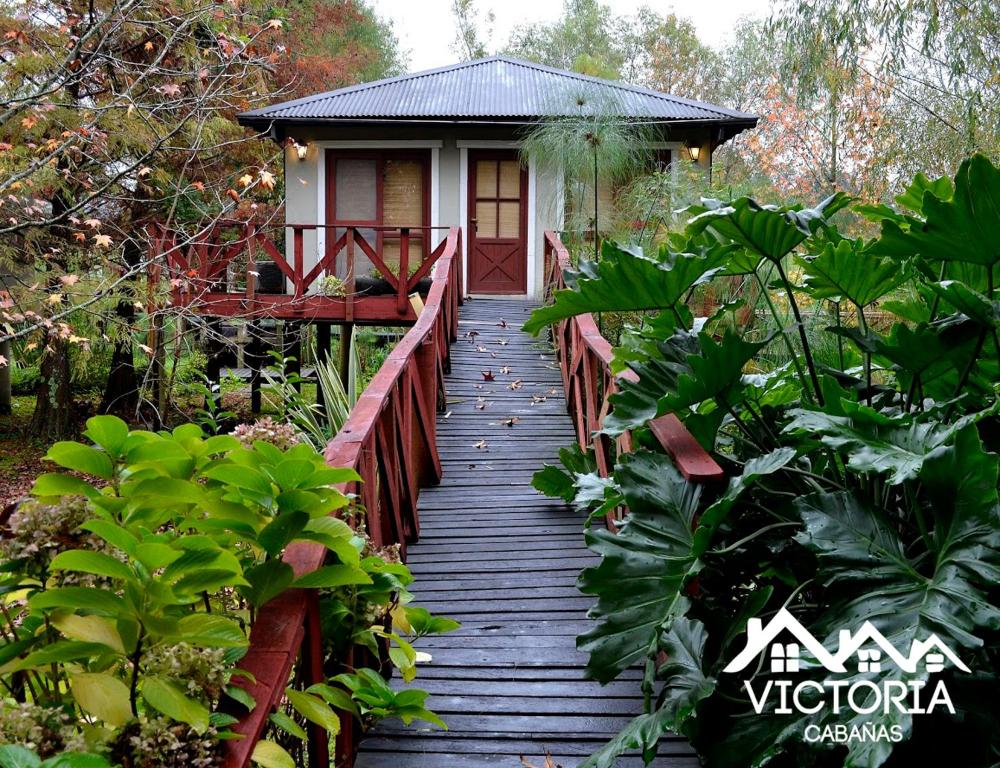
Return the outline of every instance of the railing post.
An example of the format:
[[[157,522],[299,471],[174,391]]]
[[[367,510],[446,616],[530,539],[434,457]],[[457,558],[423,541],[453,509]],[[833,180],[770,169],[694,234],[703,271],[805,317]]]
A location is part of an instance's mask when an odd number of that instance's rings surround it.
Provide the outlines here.
[[[409,252],[410,232],[409,228],[404,227],[400,229],[400,242],[399,265],[397,296],[397,311],[400,315],[405,314],[408,301],[409,277]]]
[[[307,609],[305,625],[305,639],[302,651],[305,663],[305,674],[307,686],[326,682],[323,661],[322,629],[319,614],[319,590],[307,590]],[[329,768],[329,737],[325,728],[311,721],[308,725],[308,750],[309,768]],[[351,727],[349,722],[342,727]]]
[[[355,270],[355,247],[356,227],[351,227],[347,229],[346,254],[346,285],[345,308],[345,320],[353,324],[354,316]]]
[[[304,262],[303,239],[303,231],[301,227],[296,225],[293,229],[294,279],[294,299],[300,299],[303,293],[304,281]]]
[[[255,222],[251,220],[247,224],[245,236],[248,258],[247,263],[246,286],[246,298],[251,301],[254,299],[256,291],[256,270],[255,251],[254,247],[257,234]]]

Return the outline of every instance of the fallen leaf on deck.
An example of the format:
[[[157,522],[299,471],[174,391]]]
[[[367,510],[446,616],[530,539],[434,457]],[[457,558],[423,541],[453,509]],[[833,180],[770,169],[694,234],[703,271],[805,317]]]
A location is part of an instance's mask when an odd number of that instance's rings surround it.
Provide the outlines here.
[[[505,366],[501,367],[500,372],[505,375],[510,373],[512,369],[508,366]]]
[[[484,353],[488,351],[486,348],[481,345],[477,347],[477,352],[482,353]]]
[[[523,381],[520,379],[516,379],[509,385],[509,389],[516,390],[520,389],[523,385]]]
[[[481,440],[474,444],[475,449],[484,450],[487,448],[487,443],[485,440]]]
[[[491,370],[482,371],[482,376],[485,381],[494,381],[495,379],[494,375]]]
[[[505,346],[509,344],[509,340],[505,338],[501,338],[497,340],[497,344],[501,346]]]
[[[560,764],[555,763],[550,752],[546,751],[544,762],[541,766],[536,766],[532,763],[528,761],[524,755],[520,755],[520,760],[522,768],[563,768]]]
[[[496,324],[499,327],[503,328],[507,328],[509,326],[503,318],[501,318],[500,322]]]

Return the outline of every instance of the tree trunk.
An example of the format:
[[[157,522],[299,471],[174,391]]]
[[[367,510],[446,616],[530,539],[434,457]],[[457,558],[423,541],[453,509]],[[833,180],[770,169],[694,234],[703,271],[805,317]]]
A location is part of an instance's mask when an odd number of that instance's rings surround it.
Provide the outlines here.
[[[134,363],[133,330],[136,314],[134,300],[123,286],[126,293],[119,300],[116,311],[119,327],[107,382],[99,409],[103,413],[114,413],[127,418],[136,414],[139,401],[139,383]],[[134,238],[125,242],[123,254],[127,269],[132,269],[140,263],[141,253],[139,244]],[[135,285],[134,277],[128,284]]]
[[[12,356],[11,343],[8,339],[7,341],[0,342],[0,357],[5,358],[7,362],[0,366],[0,415],[8,415],[12,413],[12,385],[11,376]]]
[[[49,441],[61,440],[73,435],[73,428],[69,349],[68,341],[51,334],[41,359],[40,370],[41,377],[37,394],[35,410],[29,430],[32,435]]]

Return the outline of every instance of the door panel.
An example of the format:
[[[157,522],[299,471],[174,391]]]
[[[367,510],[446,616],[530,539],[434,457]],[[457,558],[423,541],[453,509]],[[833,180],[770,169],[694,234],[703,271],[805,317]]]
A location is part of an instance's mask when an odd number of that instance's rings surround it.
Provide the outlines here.
[[[525,294],[527,285],[527,172],[522,168],[516,151],[469,151],[469,172],[468,273],[468,290],[473,293],[510,294]]]

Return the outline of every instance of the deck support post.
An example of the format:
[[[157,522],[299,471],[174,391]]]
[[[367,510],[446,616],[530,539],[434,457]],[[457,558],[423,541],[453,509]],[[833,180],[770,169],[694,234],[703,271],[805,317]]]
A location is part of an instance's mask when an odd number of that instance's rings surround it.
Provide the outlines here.
[[[297,321],[286,321],[283,336],[282,356],[285,360],[285,375],[289,376],[293,374],[300,377],[302,368],[301,324]],[[302,388],[301,381],[297,381],[294,386],[300,393]]]
[[[221,409],[223,400],[221,389],[221,377],[223,344],[221,340],[222,334],[220,319],[211,319],[205,330],[206,337],[205,342],[207,353],[206,373],[210,390],[206,397],[205,410],[213,411]]]
[[[249,339],[246,354],[246,358],[250,372],[251,408],[252,415],[259,415],[262,403],[261,392],[261,373],[264,361],[264,345],[261,336],[261,328],[259,322],[251,321],[248,325],[248,333]]]
[[[344,323],[340,325],[340,339],[338,369],[342,383],[346,391],[348,389],[350,372],[351,344],[354,328],[354,323]]]
[[[331,341],[331,327],[329,323],[321,322],[315,324],[316,333],[315,374],[317,389],[316,396],[317,402],[320,406],[324,406],[324,397],[322,387],[321,388],[318,368],[326,363],[329,358]]]

